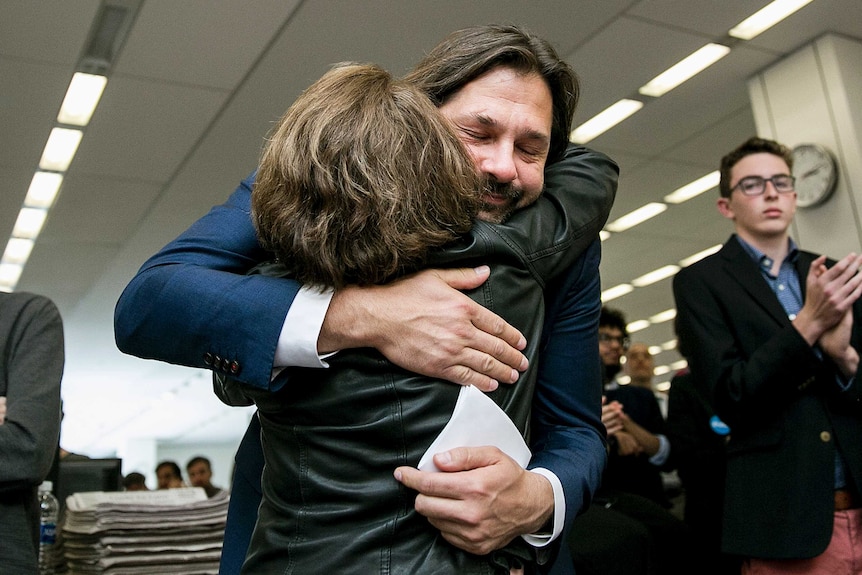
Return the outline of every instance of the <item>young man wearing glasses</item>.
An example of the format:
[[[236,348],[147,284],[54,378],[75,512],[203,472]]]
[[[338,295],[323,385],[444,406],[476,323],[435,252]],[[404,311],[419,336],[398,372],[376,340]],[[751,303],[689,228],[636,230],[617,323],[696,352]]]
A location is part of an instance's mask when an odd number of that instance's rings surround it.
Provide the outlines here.
[[[674,281],[679,337],[686,342],[692,378],[711,401],[717,414],[729,427],[722,550],[745,558],[742,574],[813,573],[860,573],[848,566],[862,564],[862,510],[858,493],[862,480],[862,384],[859,369],[862,274],[858,273],[862,257],[852,253],[837,262],[798,249],[788,232],[796,207],[790,150],[777,142],[753,137],[722,159],[718,212],[734,222],[735,232],[719,252],[679,272]]]
[[[630,342],[626,328],[626,321],[622,312],[608,307],[602,307],[600,315],[598,332],[599,350],[603,371],[603,384],[609,383],[617,376],[621,369],[621,359],[627,350]]]

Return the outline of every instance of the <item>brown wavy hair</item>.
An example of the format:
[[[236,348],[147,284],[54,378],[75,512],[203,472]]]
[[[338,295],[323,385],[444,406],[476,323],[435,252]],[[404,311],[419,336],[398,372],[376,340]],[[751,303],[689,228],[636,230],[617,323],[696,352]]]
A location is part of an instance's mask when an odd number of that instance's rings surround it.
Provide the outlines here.
[[[404,80],[394,80],[389,73],[377,66],[345,63],[337,65],[307,89],[286,112],[272,132],[263,153],[252,194],[252,215],[261,243],[305,285],[340,288],[348,284],[377,284],[421,267],[430,249],[444,245],[470,229],[477,213],[482,182],[469,155],[447,121],[419,88]]]

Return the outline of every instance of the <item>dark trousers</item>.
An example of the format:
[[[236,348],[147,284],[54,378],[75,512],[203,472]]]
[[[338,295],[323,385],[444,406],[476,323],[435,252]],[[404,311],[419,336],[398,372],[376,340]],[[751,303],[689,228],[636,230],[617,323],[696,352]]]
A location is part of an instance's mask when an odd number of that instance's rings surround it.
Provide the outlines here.
[[[260,441],[260,424],[256,413],[252,418],[235,456],[235,464],[222,552],[219,571],[220,575],[239,575],[246,556],[250,540],[256,523],[259,506],[262,498],[261,479],[264,463],[263,453]]]
[[[697,572],[690,532],[687,526],[663,507],[644,497],[623,492],[601,490],[586,512],[576,518],[566,536],[566,540],[577,575],[664,575],[689,574]]]

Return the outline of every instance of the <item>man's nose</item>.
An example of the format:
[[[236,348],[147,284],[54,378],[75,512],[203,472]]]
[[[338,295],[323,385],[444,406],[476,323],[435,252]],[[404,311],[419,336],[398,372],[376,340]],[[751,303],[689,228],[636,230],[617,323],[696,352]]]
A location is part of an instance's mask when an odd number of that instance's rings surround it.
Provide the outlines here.
[[[517,175],[514,154],[514,148],[504,144],[497,144],[497,145],[485,147],[483,155],[480,160],[479,168],[483,174],[490,176],[498,183],[509,183],[516,179]]]
[[[779,193],[776,188],[772,180],[771,179],[764,182],[764,192],[765,196],[770,197],[778,197]]]

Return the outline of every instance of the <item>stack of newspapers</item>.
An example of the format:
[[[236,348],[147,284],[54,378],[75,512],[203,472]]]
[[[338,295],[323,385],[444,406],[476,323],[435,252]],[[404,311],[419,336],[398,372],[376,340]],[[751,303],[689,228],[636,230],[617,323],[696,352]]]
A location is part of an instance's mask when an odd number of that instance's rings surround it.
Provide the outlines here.
[[[199,575],[217,575],[229,499],[226,492],[209,499],[202,488],[183,488],[154,491],[76,493],[67,498],[62,530],[62,546],[69,574],[142,575],[165,574]]]

